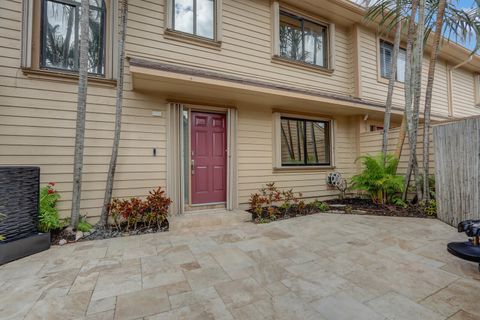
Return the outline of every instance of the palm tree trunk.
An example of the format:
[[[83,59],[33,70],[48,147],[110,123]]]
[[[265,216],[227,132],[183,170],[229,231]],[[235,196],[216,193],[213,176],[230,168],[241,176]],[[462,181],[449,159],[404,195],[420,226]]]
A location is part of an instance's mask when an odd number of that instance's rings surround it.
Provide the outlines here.
[[[403,141],[400,144],[400,140],[403,140],[408,131],[409,136],[410,134],[410,127],[409,122],[412,117],[412,77],[414,65],[412,62],[412,56],[413,46],[415,35],[415,19],[419,2],[419,0],[413,0],[412,5],[411,14],[409,22],[407,38],[406,56],[405,75],[405,81],[404,85],[405,97],[404,119],[402,121],[402,128],[405,128],[404,133],[400,132],[399,137],[399,143],[403,148]],[[405,184],[403,196],[403,200],[405,201],[407,197],[410,178],[410,168],[412,160],[412,156],[410,153],[410,158],[409,163],[407,169],[407,173],[405,177]],[[397,150],[400,149],[400,153],[402,148],[397,147]],[[403,134],[403,139],[400,138]]]
[[[112,197],[114,179],[116,168],[120,140],[123,98],[124,76],[125,45],[128,11],[128,0],[123,0],[122,3],[121,17],[120,34],[118,46],[118,66],[117,73],[118,75],[116,93],[116,101],[115,124],[114,138],[111,157],[107,177],[106,187],[100,221],[100,226],[106,226],[108,218],[108,205],[111,201]]]
[[[405,94],[405,108],[399,132],[395,153],[395,157],[400,160],[407,132],[407,116],[406,118],[407,110],[407,103],[411,103],[411,99],[406,96],[410,95],[410,91],[406,91],[410,89],[411,72],[410,67],[411,54],[413,45],[414,34],[415,30],[415,20],[414,18],[416,14],[418,5],[418,0],[415,0],[412,2],[411,15],[408,26],[407,35],[406,61],[405,74],[404,92]],[[397,166],[395,173],[398,169],[398,163]]]
[[[397,159],[400,160],[406,135],[406,123],[405,112],[402,118],[401,125],[399,131],[399,135],[397,141],[395,152],[394,154]],[[398,168],[398,163],[397,166]],[[395,173],[396,175],[396,170]]]
[[[429,165],[430,159],[429,155],[430,147],[430,121],[432,97],[436,63],[439,53],[441,36],[442,34],[443,22],[446,5],[446,0],[439,0],[436,20],[435,31],[430,60],[425,100],[424,117],[423,153],[423,168],[424,172],[423,177],[423,194],[426,201],[430,200],[429,179]]]
[[[89,36],[89,0],[81,0],[81,18],[80,25],[81,29],[80,50],[79,79],[77,102],[76,132],[75,137],[74,164],[72,203],[70,227],[75,230],[78,224],[80,215],[81,186],[82,180],[84,144],[85,126],[88,77],[88,48],[89,44],[88,40]]]
[[[386,104],[386,108],[384,118],[384,124],[382,146],[382,152],[385,161],[388,150],[388,134],[390,127],[391,111],[392,109],[393,95],[396,78],[397,70],[397,61],[400,44],[401,36],[401,1],[397,0],[396,7],[396,28],[392,58],[391,68],[391,72],[389,80],[387,96]]]
[[[420,202],[423,197],[422,191],[423,191],[422,183],[419,177],[419,172],[417,154],[417,149],[418,131],[421,95],[422,73],[424,46],[425,22],[425,0],[419,0],[419,13],[418,24],[414,49],[413,60],[415,65],[414,70],[414,93],[413,98],[414,100],[412,117],[410,122],[411,126],[409,132],[409,140],[412,160],[411,163],[416,189],[417,197]]]

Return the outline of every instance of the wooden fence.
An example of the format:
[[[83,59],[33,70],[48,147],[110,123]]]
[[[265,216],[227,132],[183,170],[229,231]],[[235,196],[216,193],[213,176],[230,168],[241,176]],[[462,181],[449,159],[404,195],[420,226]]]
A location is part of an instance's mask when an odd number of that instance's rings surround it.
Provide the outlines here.
[[[455,226],[462,220],[471,219],[480,219],[480,117],[476,117],[448,123],[435,125],[433,129],[434,148],[436,161],[435,165],[436,185],[437,211],[438,218],[445,222]]]

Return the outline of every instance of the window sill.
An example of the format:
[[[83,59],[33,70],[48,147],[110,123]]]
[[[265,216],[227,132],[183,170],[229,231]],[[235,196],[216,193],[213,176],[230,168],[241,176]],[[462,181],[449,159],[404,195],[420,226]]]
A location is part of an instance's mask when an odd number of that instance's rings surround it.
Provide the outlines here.
[[[335,166],[285,166],[281,167],[275,167],[273,168],[273,172],[320,172],[332,170],[336,168]]]
[[[333,74],[334,70],[335,69],[331,69],[302,62],[292,60],[275,55],[274,55],[271,60],[274,63],[290,66],[293,66],[301,68],[308,70],[312,70],[316,71],[330,75]]]
[[[389,79],[383,77],[379,75],[377,78],[377,81],[380,83],[387,85],[389,84]],[[404,82],[403,82],[396,80],[395,81],[395,87],[400,89],[404,89]]]
[[[74,83],[78,83],[79,76],[76,74],[65,72],[48,70],[38,69],[23,68],[22,70],[25,75],[30,78],[35,79],[40,79],[64,82]],[[117,83],[117,81],[113,79],[106,79],[98,76],[88,75],[88,83],[90,83],[102,86],[115,87]]]
[[[170,29],[166,29],[164,32],[164,38],[171,40],[181,41],[185,43],[197,45],[208,48],[217,50],[221,50],[221,45],[222,45],[221,41],[210,40],[208,39],[193,35],[186,33],[181,32]]]

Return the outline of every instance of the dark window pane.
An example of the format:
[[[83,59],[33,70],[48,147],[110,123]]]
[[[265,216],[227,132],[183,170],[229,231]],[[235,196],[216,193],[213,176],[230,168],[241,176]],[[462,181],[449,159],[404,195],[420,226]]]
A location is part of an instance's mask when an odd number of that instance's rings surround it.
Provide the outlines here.
[[[390,78],[391,72],[391,66],[393,54],[393,45],[385,41],[381,40],[380,43],[380,60],[381,76],[385,78]],[[400,47],[397,58],[397,65],[396,80],[404,83],[405,77],[405,73],[406,51]]]
[[[174,11],[174,29],[180,31],[194,34],[194,24],[193,20],[194,10],[194,0],[175,0]]]
[[[90,12],[90,19],[89,42],[89,72],[91,73],[104,74],[104,63],[103,59],[104,55],[103,22],[103,13],[101,10],[91,9]]]
[[[280,52],[281,56],[291,59],[296,60],[303,60],[303,41],[302,36],[301,21],[286,15],[281,15],[280,20]]]
[[[286,58],[320,66],[327,67],[327,43],[326,28],[323,26],[281,11],[280,16],[280,55]]]
[[[307,164],[313,165],[311,164],[324,165],[330,163],[330,144],[329,131],[330,131],[328,122],[319,122],[307,121],[306,123],[307,135],[306,133],[307,159]]]
[[[305,62],[317,65],[326,67],[326,54],[325,28],[319,25],[304,21],[305,41],[305,52],[304,54]]]
[[[291,165],[300,165],[305,163],[304,158],[304,122],[300,120],[281,118],[281,133],[282,139],[281,146],[282,164]]]
[[[330,123],[326,121],[315,121],[287,118],[281,118],[281,153],[282,165],[289,166],[302,165],[306,166],[317,165],[329,165],[331,162]]]
[[[214,0],[197,0],[196,11],[197,9],[196,16],[196,21],[197,25],[196,27],[197,35],[208,38],[213,39],[214,37]]]
[[[77,55],[76,44],[77,38],[76,7],[47,0],[45,8],[44,43],[44,64],[46,67],[59,68],[69,70],[77,70]]]
[[[44,4],[42,46],[42,67],[74,71],[78,71],[79,59],[79,49],[80,35],[79,18],[81,14],[81,4],[79,0],[64,2],[60,0],[55,1],[45,0]],[[88,69],[90,73],[103,74],[105,62],[104,42],[105,28],[105,14],[104,1],[100,0],[90,0],[90,7],[88,65]]]

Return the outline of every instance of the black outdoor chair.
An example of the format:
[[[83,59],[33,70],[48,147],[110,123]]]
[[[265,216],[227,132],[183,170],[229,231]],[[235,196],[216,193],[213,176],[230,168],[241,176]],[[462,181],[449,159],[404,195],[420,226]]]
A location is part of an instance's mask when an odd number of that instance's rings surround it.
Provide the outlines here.
[[[479,264],[478,268],[480,272],[480,220],[466,220],[459,223],[458,228],[458,232],[465,232],[468,237],[470,237],[469,241],[463,242],[452,242],[447,245],[447,250],[452,254],[460,258],[465,260],[475,262]]]

